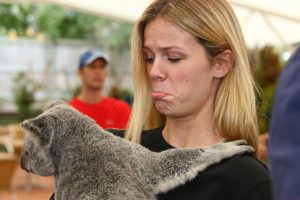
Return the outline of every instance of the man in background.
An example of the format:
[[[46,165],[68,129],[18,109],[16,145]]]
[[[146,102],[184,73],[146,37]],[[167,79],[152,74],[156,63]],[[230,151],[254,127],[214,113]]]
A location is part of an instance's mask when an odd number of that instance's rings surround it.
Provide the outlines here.
[[[300,200],[300,175],[299,171],[300,163],[300,46],[298,48],[287,64],[282,73],[278,84],[273,106],[272,110],[270,134],[269,149],[269,155],[271,167],[271,174],[273,175],[275,200]]]
[[[86,51],[81,55],[78,68],[78,75],[81,80],[81,90],[78,96],[77,96],[68,103],[81,112],[85,114],[93,119],[104,129],[109,128],[115,128],[122,129],[126,128],[129,117],[131,111],[130,107],[126,102],[105,96],[102,94],[105,81],[108,76],[108,68],[110,64],[110,57],[105,53],[101,51],[95,49],[91,49]]]

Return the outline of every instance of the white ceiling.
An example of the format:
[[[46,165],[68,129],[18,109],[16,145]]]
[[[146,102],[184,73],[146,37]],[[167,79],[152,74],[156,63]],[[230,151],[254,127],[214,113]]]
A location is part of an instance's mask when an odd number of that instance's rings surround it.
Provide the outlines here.
[[[300,42],[300,0],[228,0],[233,7],[240,21],[248,46],[254,47],[255,46],[261,46],[267,44],[282,46],[287,46]],[[143,11],[153,0],[26,0],[28,1],[42,3],[48,2],[72,9],[100,16],[106,16],[131,22],[133,22],[140,16]],[[20,2],[20,0],[0,0],[1,1]]]
[[[233,7],[239,19],[248,45],[251,46],[270,44],[284,46],[300,42],[300,1],[296,0],[229,0]]]

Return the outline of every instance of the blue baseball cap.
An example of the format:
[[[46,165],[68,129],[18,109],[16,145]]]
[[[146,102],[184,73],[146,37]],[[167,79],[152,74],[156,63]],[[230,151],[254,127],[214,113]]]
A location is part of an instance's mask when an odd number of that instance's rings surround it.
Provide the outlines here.
[[[88,65],[94,61],[95,60],[99,58],[100,58],[106,61],[106,65],[109,65],[110,63],[110,57],[105,53],[99,50],[95,49],[90,49],[86,51],[80,56],[79,67],[80,68],[81,68],[86,65]]]

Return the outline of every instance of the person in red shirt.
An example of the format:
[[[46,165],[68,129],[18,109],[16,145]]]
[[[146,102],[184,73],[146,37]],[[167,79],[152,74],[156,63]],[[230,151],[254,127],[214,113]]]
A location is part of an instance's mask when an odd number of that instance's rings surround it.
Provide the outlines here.
[[[110,64],[110,57],[105,53],[95,49],[91,49],[86,51],[81,55],[79,64],[78,73],[82,83],[81,90],[78,96],[77,96],[68,103],[81,112],[85,114],[93,119],[104,129],[111,128],[124,129],[127,125],[131,110],[130,106],[124,101],[108,97],[102,94],[104,84],[106,79],[108,75],[108,67]]]

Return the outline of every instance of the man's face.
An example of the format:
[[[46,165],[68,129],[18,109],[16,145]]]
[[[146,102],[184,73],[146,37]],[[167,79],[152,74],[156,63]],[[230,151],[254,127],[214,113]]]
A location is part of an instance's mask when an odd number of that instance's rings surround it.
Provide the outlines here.
[[[81,79],[82,83],[82,87],[89,89],[96,90],[100,90],[103,88],[105,80],[108,74],[107,65],[106,61],[100,58],[98,58],[88,65],[83,66],[82,68],[78,70],[78,74]]]

